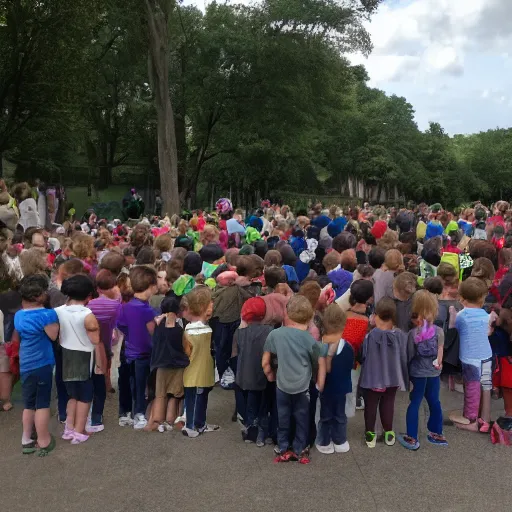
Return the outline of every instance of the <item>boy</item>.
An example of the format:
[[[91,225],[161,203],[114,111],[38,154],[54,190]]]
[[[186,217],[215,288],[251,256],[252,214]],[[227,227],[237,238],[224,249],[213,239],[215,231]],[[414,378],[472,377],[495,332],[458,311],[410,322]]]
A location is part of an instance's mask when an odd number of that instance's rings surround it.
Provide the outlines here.
[[[185,398],[186,424],[182,431],[183,435],[194,438],[205,432],[210,432],[218,430],[219,426],[206,424],[206,414],[208,402],[208,395],[215,383],[213,359],[211,353],[212,330],[207,323],[211,317],[213,308],[211,293],[207,286],[197,286],[184,297],[184,317],[190,322],[185,329],[186,352],[190,359],[190,363],[185,370],[183,379]]]
[[[321,340],[329,346],[326,362],[326,369],[327,373],[325,381],[324,390],[319,397],[321,406],[316,447],[321,454],[343,453],[348,452],[350,447],[347,438],[347,417],[345,411],[346,395],[352,391],[351,373],[354,363],[354,352],[350,344],[341,338],[346,324],[346,315],[337,305],[332,304],[326,308],[322,318],[324,335]]]
[[[20,368],[22,391],[24,406],[22,420],[23,424],[22,447],[22,454],[30,454],[36,452],[36,442],[31,439],[32,431],[35,424],[37,435],[37,443],[39,447],[39,457],[47,456],[55,447],[55,438],[49,433],[50,407],[54,359],[52,343],[57,339],[59,330],[58,317],[54,310],[45,309],[43,305],[47,299],[48,281],[47,277],[42,275],[33,275],[25,277],[22,281],[19,292],[22,298],[22,309],[15,314],[14,321],[15,330],[12,337],[12,341],[20,342]]]
[[[411,317],[412,299],[417,287],[417,276],[409,272],[402,272],[395,277],[393,283],[393,291],[396,308],[396,326],[406,333],[408,333],[414,326]]]
[[[459,292],[464,309],[457,314],[455,325],[460,337],[460,348],[459,355],[462,366],[462,371],[464,383],[464,410],[462,416],[451,413],[450,418],[458,428],[473,431],[489,431],[492,383],[492,352],[488,337],[489,333],[490,315],[482,308],[488,292],[487,286],[480,278],[471,277],[460,283]]]
[[[247,442],[256,442],[258,447],[264,446],[268,431],[268,417],[272,401],[272,386],[267,380],[263,372],[261,364],[265,342],[273,327],[261,323],[265,316],[266,310],[265,301],[260,297],[247,299],[242,308],[241,314],[242,324],[234,333],[232,357],[238,356],[236,378],[235,382],[242,392],[245,400],[244,423],[245,429],[242,433],[243,439]],[[273,391],[275,396],[275,385]]]
[[[146,384],[150,369],[150,361],[152,345],[151,340],[155,327],[154,316],[154,311],[149,304],[149,299],[155,294],[157,287],[157,274],[154,268],[147,266],[137,266],[130,269],[129,279],[135,296],[122,307],[118,322],[118,327],[125,337],[124,346],[126,363],[130,365],[130,378],[132,393],[134,400],[134,411],[133,427],[137,430],[143,429],[147,424],[145,414],[147,405],[145,396]],[[119,425],[124,426],[130,425],[130,410],[120,410],[120,416]],[[124,401],[120,391],[120,408]]]
[[[157,292],[150,300],[150,304],[153,309],[158,313],[160,312],[160,307],[163,300],[165,296],[169,291],[171,289],[171,285],[168,277],[168,268],[167,263],[162,261],[159,265],[157,269]]]
[[[270,333],[265,343],[262,364],[264,372],[270,382],[276,381],[276,374],[271,365],[272,354],[276,355],[278,360],[276,398],[278,413],[278,442],[280,453],[274,461],[279,462],[298,461],[305,464],[310,463],[307,448],[309,425],[309,410],[310,406],[309,387],[313,372],[313,365],[318,362],[319,366],[318,384],[321,392],[325,375],[325,358],[319,357],[321,350],[321,346],[307,331],[309,324],[313,318],[314,312],[309,300],[304,296],[296,295],[289,300],[286,308],[287,316],[284,327],[280,327]],[[295,437],[292,443],[293,451],[289,449],[291,419],[293,415],[295,422]]]

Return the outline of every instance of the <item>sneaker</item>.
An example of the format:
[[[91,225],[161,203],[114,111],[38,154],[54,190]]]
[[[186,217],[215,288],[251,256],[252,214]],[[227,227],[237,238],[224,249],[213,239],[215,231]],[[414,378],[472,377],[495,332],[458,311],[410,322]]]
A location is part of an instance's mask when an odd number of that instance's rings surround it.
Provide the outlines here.
[[[281,451],[278,445],[276,444],[275,443],[273,450],[276,455],[280,455],[281,453]]]
[[[373,432],[369,432],[368,430],[365,435],[365,439],[366,445],[370,448],[375,448],[376,444],[376,434]]]
[[[171,425],[167,422],[164,422],[160,424],[157,429],[160,433],[168,432],[173,430],[173,426]]]
[[[384,433],[384,440],[386,445],[388,446],[392,446],[394,445],[396,441],[396,437],[394,431],[389,431]]]
[[[365,406],[364,398],[362,396],[357,399],[356,400],[356,410],[364,410]]]
[[[299,465],[300,464],[309,464],[310,462],[309,449],[305,449],[298,458]]]
[[[199,436],[200,434],[201,433],[196,430],[192,429],[185,427],[182,429],[182,433],[183,435],[191,438],[195,438]]]
[[[126,414],[119,417],[119,426],[123,427],[128,426],[133,426],[133,422],[134,423],[132,418],[131,413],[126,413]]]
[[[142,414],[136,414],[134,419],[133,428],[136,430],[141,430],[145,427],[147,426],[147,421],[144,415]]]
[[[219,425],[211,424],[205,424],[205,426],[201,429],[198,431],[201,433],[214,432],[219,430],[220,428],[220,426]]]
[[[265,434],[263,430],[259,430],[258,433],[256,440],[256,446],[259,447],[264,447],[265,445]]]
[[[429,433],[427,437],[428,442],[435,445],[442,446],[448,446],[448,443],[445,437],[442,435],[437,434],[433,433]]]
[[[75,433],[74,429],[71,429],[66,426],[63,433],[61,437],[63,440],[70,441],[74,438]]]
[[[265,444],[268,445],[273,445],[275,444],[274,440],[270,437],[267,437],[265,440]]]
[[[104,428],[105,428],[103,424],[98,424],[100,425],[87,425],[85,429],[85,430],[88,434],[97,433],[98,433],[104,430]]]
[[[88,435],[75,432],[73,439],[71,440],[71,444],[76,445],[86,442],[89,438],[89,436]]]
[[[315,445],[317,450],[321,453],[324,454],[333,454],[335,451],[334,445],[332,442],[328,445],[321,445],[317,444]]]
[[[409,450],[415,451],[419,449],[420,445],[419,441],[405,434],[401,434],[399,435],[398,436],[398,440],[401,445],[405,448]]]
[[[296,454],[294,454],[290,449],[283,454],[278,455],[274,460],[275,463],[288,462],[295,462],[299,460],[299,459]]]
[[[348,442],[349,441],[347,441],[339,445],[335,444],[334,445],[334,449],[336,453],[346,453],[350,450],[350,446]]]

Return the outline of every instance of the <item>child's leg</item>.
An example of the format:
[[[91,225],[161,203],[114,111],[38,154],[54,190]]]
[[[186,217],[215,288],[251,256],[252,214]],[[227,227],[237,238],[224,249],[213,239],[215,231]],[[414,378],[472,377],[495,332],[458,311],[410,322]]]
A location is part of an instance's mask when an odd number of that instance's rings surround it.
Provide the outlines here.
[[[308,438],[310,418],[310,400],[308,391],[292,395],[292,406],[293,416],[295,420],[295,436],[293,442],[293,450],[295,454],[299,455],[308,447]]]
[[[490,360],[482,361],[481,368],[480,382],[481,386],[481,394],[480,417],[485,423],[489,424],[491,417],[491,403],[492,381],[492,359],[488,359]]]
[[[331,430],[332,440],[335,445],[343,445],[347,440],[347,417],[345,408],[346,406],[346,395],[335,395],[333,403],[333,416]]]
[[[35,418],[35,410],[29,409],[24,409],[22,415],[22,421],[23,431],[22,440],[22,444],[28,444],[31,442],[31,438],[34,426]]]
[[[36,373],[37,381],[37,390],[35,406],[36,412],[35,411],[34,422],[38,439],[38,444],[40,449],[49,448],[49,452],[54,447],[54,443],[48,429],[50,417],[50,410],[52,386],[53,374],[53,367],[49,365],[38,369]]]
[[[166,417],[166,422],[172,426],[179,415],[179,411],[181,399],[173,397],[169,399],[167,406]]]
[[[147,406],[146,395],[146,389],[147,381],[150,371],[150,364],[149,359],[139,359],[134,361],[134,378],[135,382],[134,386],[135,392],[135,403],[134,414],[138,414],[145,415]]]
[[[236,383],[235,386],[235,397],[236,411],[239,416],[244,419],[243,420],[246,426],[247,404],[247,393],[242,390]]]
[[[442,408],[439,397],[440,393],[440,377],[428,377],[426,381],[425,397],[429,407],[429,419],[427,425],[429,432],[440,435],[443,435],[443,417]]]
[[[334,416],[332,395],[320,394],[320,420],[318,426],[317,444],[320,446],[326,446],[330,445],[332,438],[331,426],[333,423]]]
[[[194,424],[196,429],[200,431],[204,430],[206,426],[206,420],[208,401],[208,396],[211,389],[209,386],[204,388],[197,388],[195,417]]]
[[[89,409],[90,411],[91,402],[76,401],[75,419],[74,428],[76,433],[85,434],[85,428],[87,420]]]
[[[147,426],[143,429],[146,431],[156,431],[159,425],[164,421],[166,410],[166,398],[159,397],[154,399],[151,403],[150,407],[150,411]]]
[[[54,349],[55,363],[55,382],[57,390],[58,406],[58,413],[60,422],[64,422],[66,420],[67,410],[67,403],[69,399],[66,388],[65,384],[62,377],[62,350],[60,346],[53,344]]]
[[[289,436],[292,411],[292,402],[291,398],[292,396],[276,388],[276,398],[278,418],[277,437],[279,449],[283,454],[288,450],[289,444]]]
[[[380,416],[384,432],[389,432],[393,430],[393,424],[394,410],[395,398],[398,387],[392,387],[387,389],[382,395],[381,399],[379,403],[379,408]]]
[[[407,411],[406,417],[407,435],[413,439],[418,440],[418,433],[419,411],[424,395],[425,397],[427,382],[427,378],[410,377],[413,388],[409,395],[410,401]]]
[[[364,389],[364,393],[365,407],[364,411],[365,427],[365,432],[375,432],[375,426],[379,402],[383,393],[374,391],[370,389]]]
[[[505,414],[508,417],[512,417],[512,388],[507,388],[503,387],[502,390],[504,404]]]
[[[319,393],[316,387],[316,383],[312,380],[310,381],[309,392],[310,400],[309,413],[308,436],[307,445],[312,446],[315,442],[317,435],[316,415],[317,403]]]
[[[247,391],[247,402],[245,422],[246,427],[256,427],[258,424],[258,420],[260,412],[262,401],[263,391]]]
[[[197,396],[197,387],[185,387],[184,390],[185,394],[185,398],[186,420],[186,428],[194,430],[195,419]]]
[[[464,409],[463,416],[471,422],[475,422],[478,418],[481,394],[480,373],[480,369],[472,365],[464,364],[463,362],[462,366],[464,383]]]
[[[70,398],[68,401],[66,413],[66,425],[65,425],[67,430],[73,430],[75,429],[76,417],[76,413],[77,401],[74,399]]]
[[[42,409],[36,409],[34,417],[34,422],[37,434],[38,444],[40,448],[45,448],[49,446],[51,441],[51,437],[49,431],[50,411],[50,407]]]
[[[133,406],[131,384],[131,364],[126,362],[122,362],[119,367],[118,372],[118,382],[119,404],[119,416],[121,417],[125,416],[129,413],[132,414]]]
[[[0,372],[0,401],[3,401],[2,407],[4,411],[8,411],[13,407],[10,401],[12,389],[12,377],[11,373],[7,372]]]
[[[91,425],[95,426],[102,425],[103,421],[103,417],[104,407],[106,399],[107,389],[106,384],[105,375],[94,374],[92,375],[93,389],[93,398],[91,414]]]

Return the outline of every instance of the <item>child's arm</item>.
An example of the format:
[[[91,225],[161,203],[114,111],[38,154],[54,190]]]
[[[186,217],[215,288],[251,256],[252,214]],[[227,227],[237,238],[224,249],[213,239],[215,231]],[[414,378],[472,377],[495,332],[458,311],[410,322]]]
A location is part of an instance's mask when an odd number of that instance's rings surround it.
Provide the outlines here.
[[[9,341],[20,344],[20,337],[18,332],[16,331],[18,330],[14,330],[11,336],[11,340]]]
[[[49,324],[44,327],[44,330],[46,334],[50,339],[52,341],[56,341],[58,337],[59,333],[59,323],[57,322],[58,323],[53,323]]]
[[[265,374],[269,382],[274,382],[275,380],[275,374],[271,367],[271,352],[266,351],[263,353],[262,362],[262,367]]]
[[[188,338],[185,332],[183,335],[183,337],[182,344],[184,352],[189,358],[192,352],[193,347]]]
[[[88,336],[90,340],[93,345],[99,345],[100,341],[100,335],[99,324],[94,314],[91,313],[85,317],[84,321],[84,325]]]
[[[438,339],[438,345],[437,360],[438,364],[434,367],[439,370],[442,369],[443,358],[444,354],[444,332],[441,328],[437,328],[438,334],[437,333]]]
[[[327,369],[327,365],[326,358],[330,363],[332,360],[332,356],[327,358],[323,357],[318,357],[318,367],[316,387],[321,392],[323,392],[325,384]]]
[[[151,336],[154,334],[155,326],[155,321],[154,319],[146,323],[146,327],[148,331]]]
[[[337,343],[331,343],[328,345],[328,349],[327,356],[325,359],[326,373],[330,373],[332,368],[332,360],[335,355],[336,355],[339,344],[339,342],[335,342]]]

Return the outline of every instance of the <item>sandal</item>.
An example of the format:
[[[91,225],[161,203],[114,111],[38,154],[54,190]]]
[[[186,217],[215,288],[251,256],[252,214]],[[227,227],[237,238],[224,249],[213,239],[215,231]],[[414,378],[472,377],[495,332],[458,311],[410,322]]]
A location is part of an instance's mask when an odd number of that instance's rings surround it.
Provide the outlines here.
[[[47,456],[54,450],[56,446],[56,442],[54,436],[50,434],[50,442],[47,446],[42,448],[40,446],[38,455],[39,457],[43,457]]]
[[[35,453],[37,450],[37,446],[36,441],[32,441],[32,442],[26,444],[22,444],[22,454],[27,455]]]

